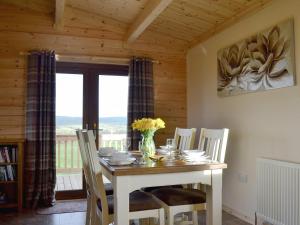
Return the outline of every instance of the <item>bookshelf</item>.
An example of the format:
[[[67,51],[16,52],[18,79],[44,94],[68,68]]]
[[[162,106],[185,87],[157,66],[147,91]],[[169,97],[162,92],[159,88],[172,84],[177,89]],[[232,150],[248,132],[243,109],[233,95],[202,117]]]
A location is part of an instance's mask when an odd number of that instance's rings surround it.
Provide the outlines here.
[[[24,140],[22,139],[0,139],[0,209],[17,209],[18,211],[22,211],[23,199],[23,162]]]

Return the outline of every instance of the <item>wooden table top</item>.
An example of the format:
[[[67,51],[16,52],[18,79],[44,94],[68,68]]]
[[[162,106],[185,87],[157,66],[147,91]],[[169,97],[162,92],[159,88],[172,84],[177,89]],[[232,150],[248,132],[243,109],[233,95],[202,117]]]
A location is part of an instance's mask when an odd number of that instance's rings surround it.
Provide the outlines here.
[[[210,170],[221,169],[226,169],[228,164],[211,161],[209,162],[205,161],[198,161],[189,162],[182,160],[167,161],[155,162],[149,159],[146,163],[147,164],[139,165],[134,164],[125,166],[113,166],[108,163],[104,158],[100,158],[100,164],[110,173],[114,176],[140,175],[148,174],[171,173],[185,172],[196,171]]]

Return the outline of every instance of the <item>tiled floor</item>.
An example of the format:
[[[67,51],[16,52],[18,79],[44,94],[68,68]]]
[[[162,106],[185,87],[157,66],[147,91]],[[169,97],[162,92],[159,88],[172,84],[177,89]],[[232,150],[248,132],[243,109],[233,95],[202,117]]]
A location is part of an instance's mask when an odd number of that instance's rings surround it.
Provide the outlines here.
[[[38,215],[32,212],[27,212],[20,214],[0,214],[0,225],[85,225],[85,218],[86,212],[68,213],[61,214],[45,215]],[[233,216],[223,211],[223,225],[249,225],[248,223],[244,222]],[[205,225],[205,216],[202,212],[199,219],[201,225]]]

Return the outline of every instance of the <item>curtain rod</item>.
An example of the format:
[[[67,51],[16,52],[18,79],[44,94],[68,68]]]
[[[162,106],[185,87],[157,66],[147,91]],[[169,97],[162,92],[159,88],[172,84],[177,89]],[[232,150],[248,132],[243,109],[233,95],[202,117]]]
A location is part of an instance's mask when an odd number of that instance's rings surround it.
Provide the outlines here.
[[[128,65],[131,59],[132,58],[122,57],[124,58],[118,57],[110,57],[92,56],[76,55],[58,54],[54,54],[56,55],[56,59],[57,61],[68,62],[88,63],[100,63],[105,64],[103,63],[111,64],[115,64]],[[25,52],[21,52],[18,54],[27,56],[31,53]],[[159,64],[160,62],[157,60],[152,60],[153,63]]]

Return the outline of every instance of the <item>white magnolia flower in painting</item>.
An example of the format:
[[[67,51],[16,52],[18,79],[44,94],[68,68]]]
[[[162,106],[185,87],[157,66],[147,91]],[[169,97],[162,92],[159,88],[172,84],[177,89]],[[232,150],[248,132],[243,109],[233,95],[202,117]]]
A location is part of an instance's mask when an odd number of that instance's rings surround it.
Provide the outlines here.
[[[246,65],[250,62],[250,58],[246,56],[246,45],[242,45],[240,48],[238,45],[233,45],[229,48],[224,50],[220,56],[219,54],[218,61],[218,71],[219,77],[218,82],[218,89],[219,91],[224,89],[225,87],[230,88],[228,85],[233,82],[234,83],[238,83],[237,79],[244,70]]]
[[[290,41],[283,38],[280,34],[280,28],[276,25],[270,32],[267,36],[261,34],[257,35],[257,43],[255,49],[255,51],[251,53],[252,59],[249,63],[248,67],[246,71],[247,75],[246,81],[249,82],[248,89],[250,90],[267,89],[288,85],[287,83],[291,82],[290,76],[287,67],[287,60],[285,57],[290,45]]]

